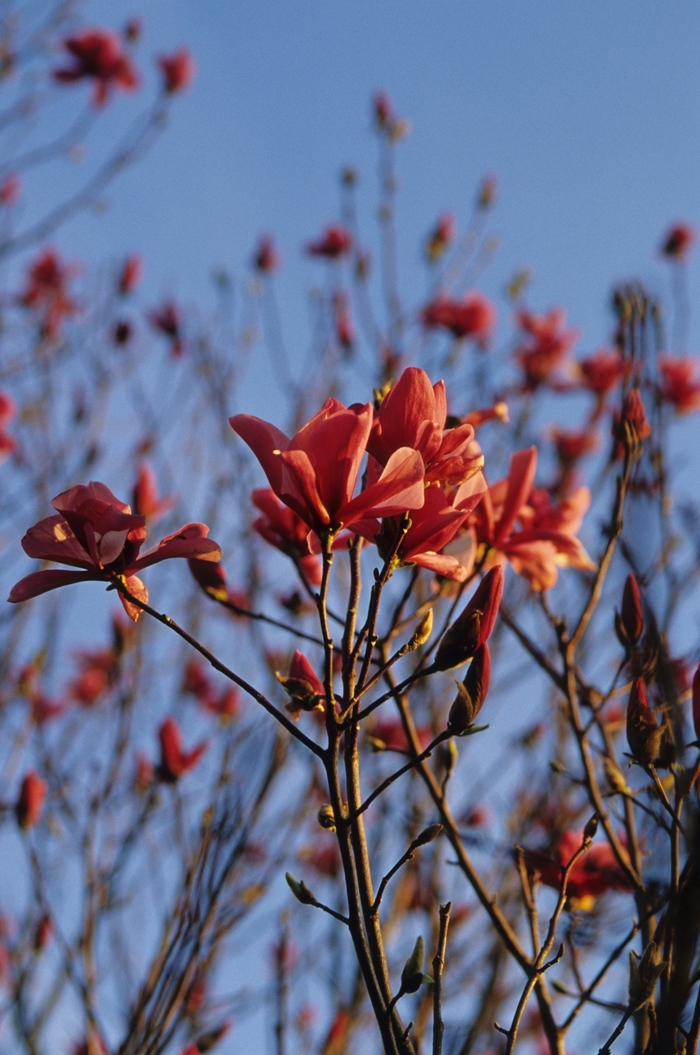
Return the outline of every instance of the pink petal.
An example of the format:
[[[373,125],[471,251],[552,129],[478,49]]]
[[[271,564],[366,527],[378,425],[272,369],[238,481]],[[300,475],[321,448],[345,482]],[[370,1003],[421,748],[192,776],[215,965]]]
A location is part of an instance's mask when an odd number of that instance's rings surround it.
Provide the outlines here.
[[[537,450],[534,446],[528,449],[517,452],[511,456],[507,490],[502,510],[496,530],[496,542],[501,541],[508,537],[522,505],[526,502],[532,488],[536,469],[537,457]]]
[[[419,509],[423,506],[425,499],[423,459],[417,451],[404,447],[394,452],[389,459],[378,481],[369,487],[349,503],[341,513],[341,519],[346,527],[357,521],[370,517],[384,517],[393,516],[414,509]]]
[[[66,571],[56,569],[41,571],[28,575],[13,586],[7,601],[11,603],[18,603],[29,599],[65,585],[86,581],[94,581],[98,579],[98,575]]]
[[[130,569],[139,570],[166,559],[175,558],[194,558],[202,560],[218,562],[222,556],[222,551],[219,545],[213,540],[207,538],[209,528],[205,524],[194,522],[185,525],[176,532],[162,539],[154,549],[148,551],[131,564]]]
[[[230,417],[229,422],[236,433],[248,444],[260,463],[274,492],[281,496],[284,472],[283,465],[275,451],[287,451],[289,444],[289,438],[272,424],[251,415],[241,414]]]

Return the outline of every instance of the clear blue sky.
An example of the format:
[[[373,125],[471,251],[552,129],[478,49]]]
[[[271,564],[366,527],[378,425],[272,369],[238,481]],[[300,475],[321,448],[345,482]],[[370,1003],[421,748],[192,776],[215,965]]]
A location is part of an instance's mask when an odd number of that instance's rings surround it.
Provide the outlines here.
[[[146,255],[148,295],[173,292],[188,302],[204,298],[212,267],[222,265],[239,277],[260,230],[274,231],[287,263],[279,283],[288,340],[304,347],[309,337],[302,294],[319,275],[318,265],[302,259],[298,247],[337,214],[337,173],[343,164],[354,163],[362,176],[362,197],[368,219],[376,207],[375,152],[368,110],[372,91],[384,86],[414,129],[400,151],[401,176],[399,222],[403,239],[402,277],[406,291],[419,296],[423,285],[418,244],[440,210],[451,209],[465,224],[481,174],[498,175],[501,195],[491,223],[502,248],[481,285],[494,297],[517,266],[529,265],[537,277],[530,298],[535,309],[564,304],[587,349],[603,342],[610,328],[606,298],[612,281],[636,274],[662,291],[667,277],[654,255],[661,233],[674,218],[700,225],[700,5],[689,0],[587,0],[432,0],[261,0],[144,0],[141,7],[147,25],[141,59],[187,42],[195,53],[199,72],[193,89],[174,107],[171,127],[151,155],[110,191],[111,213],[73,221],[59,240],[67,250],[92,260],[138,247]],[[120,0],[96,0],[85,7],[89,20],[117,27],[135,7]],[[698,267],[691,267],[691,300],[698,301]],[[698,330],[692,329],[690,348],[699,349]]]

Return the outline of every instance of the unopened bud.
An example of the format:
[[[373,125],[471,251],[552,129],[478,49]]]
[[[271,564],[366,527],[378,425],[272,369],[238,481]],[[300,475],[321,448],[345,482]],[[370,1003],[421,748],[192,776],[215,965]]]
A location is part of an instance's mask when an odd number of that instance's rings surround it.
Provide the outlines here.
[[[436,760],[439,768],[438,772],[442,771],[442,780],[446,782],[451,776],[453,772],[459,756],[459,752],[454,739],[450,739],[439,745],[436,754]]]
[[[593,840],[597,831],[599,822],[599,817],[597,813],[594,813],[584,827],[583,836],[584,844]]]
[[[638,585],[634,576],[630,573],[627,577],[623,591],[622,602],[620,613],[616,613],[615,624],[616,633],[623,647],[628,648],[634,647],[640,640],[644,631],[644,619],[642,605]]]
[[[629,698],[627,710],[627,738],[631,753],[638,762],[645,766],[653,765],[658,755],[661,741],[661,732],[654,714],[648,703],[645,685],[643,679],[637,677],[633,682]]]
[[[318,822],[323,828],[333,832],[336,831],[335,815],[332,805],[328,804],[323,804],[320,808],[317,815]]]
[[[487,573],[465,609],[445,634],[437,651],[434,663],[435,670],[445,671],[464,664],[472,658],[480,647],[486,643],[492,631],[499,608],[503,590],[503,569],[498,565]]]
[[[629,999],[630,1008],[636,1011],[643,1007],[652,999],[658,979],[667,964],[658,960],[658,950],[655,942],[649,942],[640,960],[634,952],[630,952]]]
[[[290,698],[287,708],[296,719],[301,711],[310,711],[316,709],[325,710],[325,696],[323,684],[316,674],[309,660],[304,654],[296,650],[290,664],[288,675],[283,675],[276,671],[276,678],[283,686]]]
[[[434,619],[433,609],[431,608],[419,623],[408,644],[408,650],[411,651],[425,644],[429,639],[431,635],[433,627]]]
[[[461,735],[472,725],[481,709],[489,687],[491,666],[488,645],[484,644],[477,650],[467,673],[462,683],[457,683],[458,693],[450,709],[448,720],[448,730],[455,735]]]
[[[413,843],[414,847],[419,847],[428,844],[438,837],[443,832],[443,825],[439,823],[434,823],[425,828],[416,838]]]
[[[427,977],[423,974],[424,942],[422,936],[418,936],[412,954],[406,962],[401,975],[401,988],[404,993],[411,994],[417,992],[421,985]]]
[[[290,889],[295,897],[300,903],[308,905],[316,905],[316,898],[303,881],[297,881],[289,872],[285,872],[285,878]]]

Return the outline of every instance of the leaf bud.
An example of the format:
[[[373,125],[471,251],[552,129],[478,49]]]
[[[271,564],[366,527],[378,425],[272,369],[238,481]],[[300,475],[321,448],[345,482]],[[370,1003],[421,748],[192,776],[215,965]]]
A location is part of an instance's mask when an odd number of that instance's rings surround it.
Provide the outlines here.
[[[501,566],[497,565],[485,576],[465,609],[445,634],[436,653],[434,669],[438,671],[445,671],[464,664],[472,658],[480,647],[486,643],[492,631],[499,608],[503,590],[503,571]]]
[[[290,889],[295,897],[300,903],[308,905],[316,905],[316,898],[303,881],[299,881],[292,876],[289,872],[285,872],[285,878]]]
[[[585,825],[583,832],[583,837],[584,843],[591,842],[594,838],[598,828],[599,822],[599,815],[595,812]]]
[[[457,683],[458,694],[451,707],[448,719],[448,730],[455,735],[462,735],[473,723],[480,711],[489,688],[491,664],[488,645],[483,644],[476,652],[465,677],[462,683]]]
[[[427,844],[431,842],[439,836],[443,830],[443,825],[439,823],[434,823],[425,828],[416,838],[413,843],[416,848]]]
[[[320,826],[332,832],[336,832],[336,827],[334,811],[332,805],[328,804],[323,804],[320,808],[317,815],[318,822]]]

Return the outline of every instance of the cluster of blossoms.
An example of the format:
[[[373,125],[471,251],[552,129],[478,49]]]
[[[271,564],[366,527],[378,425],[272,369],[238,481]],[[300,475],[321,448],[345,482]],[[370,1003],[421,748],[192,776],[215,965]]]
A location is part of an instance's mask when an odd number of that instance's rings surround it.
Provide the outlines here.
[[[469,420],[446,429],[447,405],[444,382],[432,385],[424,371],[408,367],[376,408],[369,404],[346,407],[332,398],[291,440],[271,424],[243,413],[230,419],[233,429],[251,446],[266,474],[271,488],[253,492],[253,502],[264,514],[253,526],[269,542],[292,557],[312,584],[320,582],[320,566],[314,556],[323,544],[346,545],[341,528],[376,544],[382,557],[392,555],[397,563],[416,565],[461,583],[470,577],[476,566],[487,567],[507,559],[537,589],[548,589],[556,580],[558,566],[594,567],[576,535],[591,498],[583,487],[555,506],[546,491],[534,488],[536,449],[521,451],[512,457],[509,477],[488,487],[483,471],[483,457]],[[365,453],[367,463],[364,489],[354,495]]]

